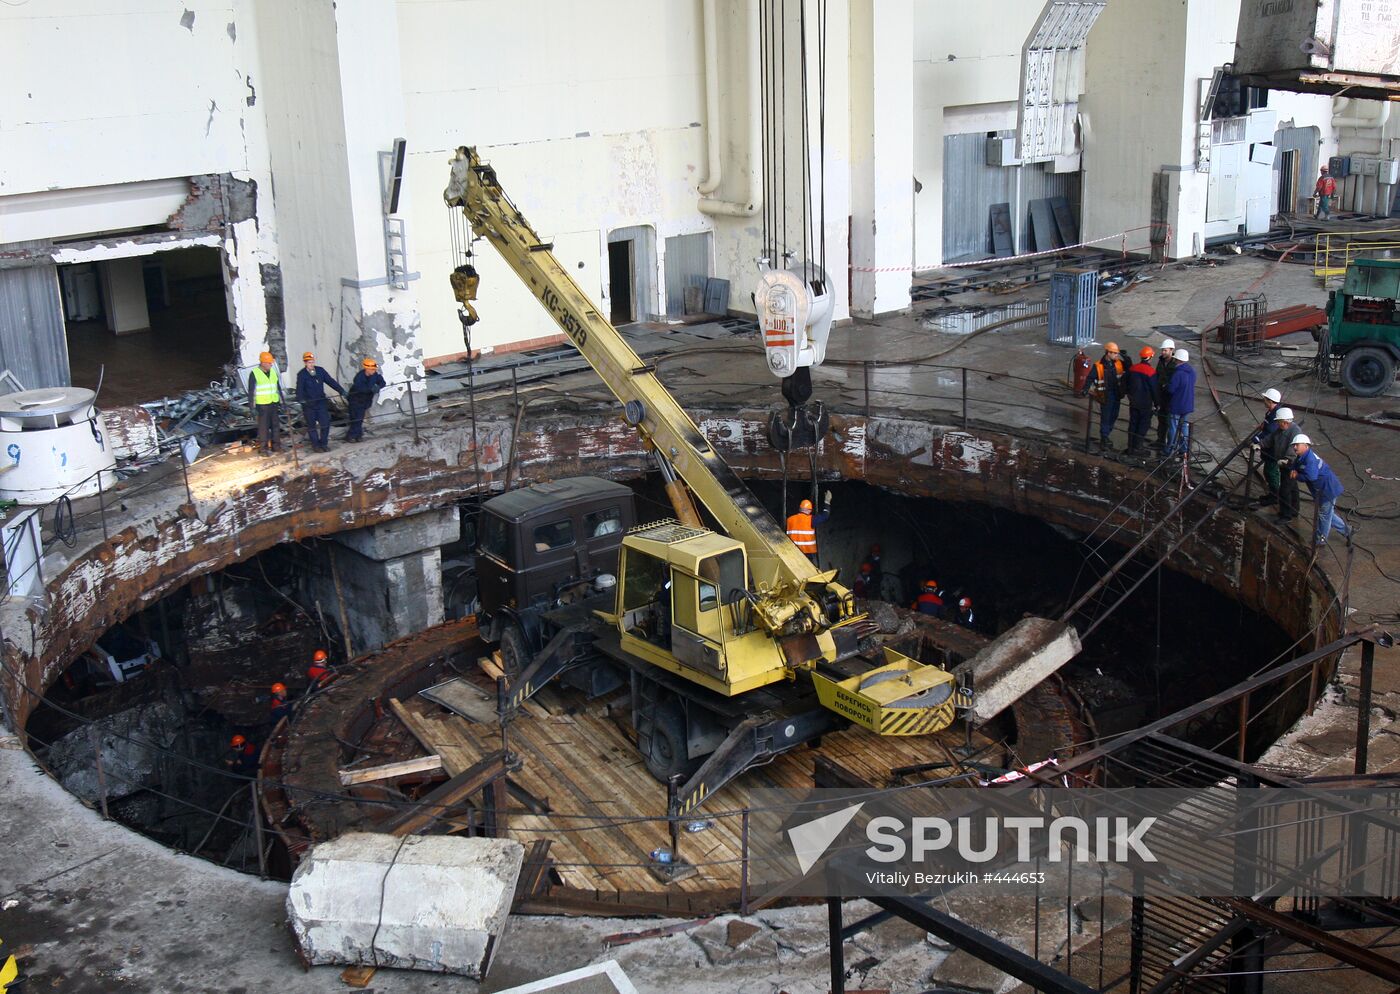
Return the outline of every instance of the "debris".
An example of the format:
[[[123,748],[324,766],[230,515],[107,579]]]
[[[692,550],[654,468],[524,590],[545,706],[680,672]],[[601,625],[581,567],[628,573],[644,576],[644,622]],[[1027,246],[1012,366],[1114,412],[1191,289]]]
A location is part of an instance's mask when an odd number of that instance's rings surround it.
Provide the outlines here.
[[[617,933],[603,937],[603,943],[605,948],[629,944],[640,941],[681,933],[713,921],[713,915],[696,919],[629,933]]]
[[[377,971],[377,967],[372,966],[357,966],[347,967],[341,974],[341,981],[353,988],[366,988]]]
[[[475,979],[484,977],[505,925],[524,855],[521,843],[500,839],[433,836],[396,838],[382,834],[350,833],[311,849],[295,871],[287,897],[288,914],[302,954],[310,964],[367,965],[456,973]]]

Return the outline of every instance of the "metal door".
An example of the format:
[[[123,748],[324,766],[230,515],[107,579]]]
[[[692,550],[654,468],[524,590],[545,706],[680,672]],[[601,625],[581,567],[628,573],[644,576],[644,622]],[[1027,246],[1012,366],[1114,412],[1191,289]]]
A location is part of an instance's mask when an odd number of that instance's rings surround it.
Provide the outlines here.
[[[0,270],[0,369],[8,369],[29,389],[70,385],[70,370],[57,267],[51,263]]]

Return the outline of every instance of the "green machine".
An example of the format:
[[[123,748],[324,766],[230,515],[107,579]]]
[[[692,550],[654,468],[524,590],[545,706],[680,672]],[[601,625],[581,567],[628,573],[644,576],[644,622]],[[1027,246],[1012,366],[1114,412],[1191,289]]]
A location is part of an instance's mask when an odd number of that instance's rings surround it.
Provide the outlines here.
[[[1319,369],[1328,383],[1340,383],[1353,396],[1368,397],[1383,394],[1394,381],[1400,356],[1400,315],[1397,311],[1397,302],[1400,298],[1400,260],[1380,259],[1360,259],[1349,264],[1342,289],[1331,292],[1326,309],[1329,322],[1319,344]]]

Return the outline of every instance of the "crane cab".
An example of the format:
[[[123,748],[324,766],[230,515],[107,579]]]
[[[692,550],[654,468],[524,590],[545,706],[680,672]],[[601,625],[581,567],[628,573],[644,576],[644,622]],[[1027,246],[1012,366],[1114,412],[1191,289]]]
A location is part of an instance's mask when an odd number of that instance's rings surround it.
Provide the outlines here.
[[[619,565],[616,611],[610,619],[616,623],[622,648],[630,654],[727,697],[786,679],[786,669],[777,644],[753,624],[748,596],[751,587],[745,548],[741,542],[713,532],[667,520],[635,528],[623,539]]]

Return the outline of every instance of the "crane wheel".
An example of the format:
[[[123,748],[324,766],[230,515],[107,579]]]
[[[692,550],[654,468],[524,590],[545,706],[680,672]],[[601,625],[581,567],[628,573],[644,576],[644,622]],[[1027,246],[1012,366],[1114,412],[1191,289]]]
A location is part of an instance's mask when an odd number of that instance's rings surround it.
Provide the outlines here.
[[[680,702],[674,699],[663,699],[657,703],[651,717],[649,734],[644,747],[644,759],[648,770],[659,782],[666,783],[674,775],[688,775],[698,768],[698,762],[689,758],[685,715]]]
[[[520,628],[512,622],[507,622],[502,629],[499,649],[503,671],[508,680],[514,683],[530,662],[531,656]]]

